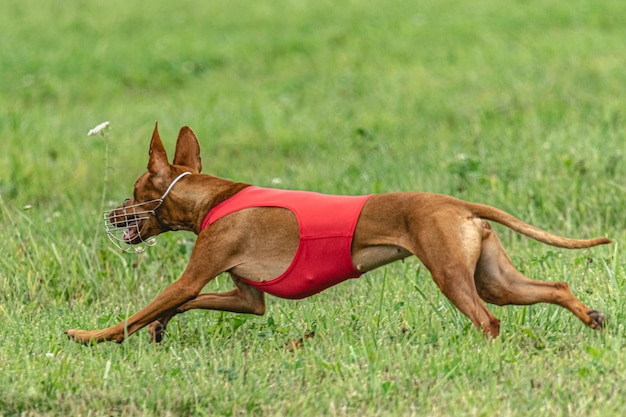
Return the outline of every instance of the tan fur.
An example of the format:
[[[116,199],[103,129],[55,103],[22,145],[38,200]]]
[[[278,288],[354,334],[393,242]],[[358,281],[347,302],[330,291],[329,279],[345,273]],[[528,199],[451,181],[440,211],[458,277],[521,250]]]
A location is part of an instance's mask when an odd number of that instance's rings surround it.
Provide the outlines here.
[[[132,205],[160,197],[174,178],[186,170],[194,173],[180,180],[151,219],[147,220],[142,234],[144,238],[172,230],[189,230],[199,235],[190,260],[182,276],[144,308],[123,322],[106,329],[90,331],[69,330],[65,333],[76,342],[87,343],[111,340],[119,342],[147,325],[153,341],[161,341],[170,318],[191,309],[207,309],[264,315],[265,299],[262,292],[238,279],[241,275],[252,281],[264,281],[280,275],[291,263],[298,245],[298,228],[296,219],[290,211],[280,208],[256,208],[239,211],[221,219],[200,233],[201,221],[211,208],[248,185],[200,174],[202,168],[199,144],[192,130],[184,126],[179,133],[173,165],[169,163],[156,126],[150,146],[148,171],[136,181]],[[569,310],[588,326],[595,329],[601,329],[604,316],[581,303],[563,282],[550,283],[531,280],[516,270],[486,220],[498,222],[517,232],[547,244],[564,248],[586,248],[611,242],[605,238],[582,240],[559,237],[525,223],[505,212],[489,206],[465,202],[443,195],[424,193],[392,193],[373,196],[365,204],[356,228],[352,249],[353,263],[362,273],[415,254],[428,269],[441,291],[486,335],[497,337],[500,329],[499,321],[486,307],[483,301],[498,305],[514,304],[523,305],[545,302],[559,305]],[[229,272],[236,287],[224,293],[200,293],[203,287],[221,272]]]

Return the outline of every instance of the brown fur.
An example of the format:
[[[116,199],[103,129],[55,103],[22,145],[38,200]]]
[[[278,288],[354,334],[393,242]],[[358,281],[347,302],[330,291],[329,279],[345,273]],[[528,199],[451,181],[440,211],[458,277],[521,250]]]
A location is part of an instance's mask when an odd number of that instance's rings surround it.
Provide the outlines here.
[[[280,208],[255,208],[240,211],[221,219],[200,233],[202,219],[212,207],[243,189],[247,185],[199,173],[202,169],[199,144],[192,130],[184,126],[179,133],[173,165],[169,163],[156,126],[150,146],[148,169],[135,183],[132,205],[160,197],[176,176],[185,171],[193,172],[176,185],[153,217],[146,221],[143,236],[154,236],[170,230],[187,230],[195,232],[198,236],[191,258],[182,276],[154,299],[151,303],[123,322],[102,330],[69,330],[65,333],[75,341],[85,343],[112,340],[118,342],[147,325],[153,341],[161,341],[170,318],[191,309],[209,309],[262,315],[265,311],[264,293],[236,278],[241,275],[252,281],[270,280],[284,272],[291,262],[298,245],[298,229],[296,219],[290,211]],[[500,322],[486,307],[483,301],[498,305],[514,304],[523,305],[545,302],[559,305],[569,310],[585,324],[595,330],[602,327],[604,316],[586,306],[574,296],[564,282],[542,282],[529,279],[516,270],[487,221],[494,221],[541,242],[563,248],[586,248],[611,242],[605,238],[582,240],[559,237],[522,222],[509,214],[489,206],[466,202],[444,195],[424,193],[392,193],[373,196],[365,204],[356,228],[352,249],[353,263],[362,273],[414,254],[428,268],[441,291],[486,335],[496,337],[500,330]],[[225,293],[201,293],[202,287],[222,272],[230,272],[236,288]]]

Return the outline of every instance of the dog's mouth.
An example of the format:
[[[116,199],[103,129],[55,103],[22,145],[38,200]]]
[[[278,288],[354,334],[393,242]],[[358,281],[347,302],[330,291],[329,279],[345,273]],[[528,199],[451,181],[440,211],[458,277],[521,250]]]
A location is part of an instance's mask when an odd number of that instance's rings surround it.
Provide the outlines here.
[[[114,245],[126,252],[139,253],[156,244],[156,237],[147,236],[145,229],[148,219],[155,216],[155,211],[163,201],[159,199],[137,204],[126,205],[127,199],[120,207],[110,210],[104,212],[104,227],[107,235]]]
[[[140,236],[139,230],[140,232],[139,222],[135,221],[131,221],[127,226],[123,233],[123,239],[125,243],[131,244],[133,240]]]

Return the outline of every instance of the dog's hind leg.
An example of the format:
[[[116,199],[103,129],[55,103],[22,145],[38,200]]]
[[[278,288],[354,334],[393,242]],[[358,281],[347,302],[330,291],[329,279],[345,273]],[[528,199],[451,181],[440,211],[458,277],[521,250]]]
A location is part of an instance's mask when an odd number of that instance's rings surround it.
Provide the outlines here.
[[[476,263],[480,255],[481,233],[477,227],[474,220],[460,222],[456,227],[451,227],[444,217],[442,221],[447,227],[437,227],[438,221],[434,217],[430,224],[432,232],[425,236],[421,236],[411,250],[421,260],[431,273],[433,279],[443,293],[461,312],[467,316],[478,329],[483,331],[485,336],[498,337],[500,329],[500,322],[487,308],[481,299],[475,285],[474,274]]]
[[[471,273],[465,266],[455,267],[454,266],[444,269],[431,271],[432,277],[443,293],[462,313],[466,315],[479,330],[482,330],[485,336],[498,337],[500,329],[500,322],[486,307],[482,301],[474,285]]]
[[[169,322],[175,315],[180,314],[192,309],[204,309],[249,314],[263,315],[265,312],[265,298],[264,293],[242,281],[232,274],[231,276],[237,288],[230,291],[217,293],[201,293],[195,298],[182,305],[175,310],[169,312],[153,322],[149,325],[148,330],[152,341],[158,343],[162,341],[167,326]]]
[[[505,252],[498,238],[487,223],[483,221],[484,235],[480,258],[477,265],[475,276],[476,287],[481,298],[487,302],[498,305],[512,304],[517,305],[528,305],[543,302],[556,304],[569,310],[588,326],[595,329],[601,329],[605,316],[587,307],[572,294],[567,283],[563,282],[543,282],[530,279],[518,272]]]

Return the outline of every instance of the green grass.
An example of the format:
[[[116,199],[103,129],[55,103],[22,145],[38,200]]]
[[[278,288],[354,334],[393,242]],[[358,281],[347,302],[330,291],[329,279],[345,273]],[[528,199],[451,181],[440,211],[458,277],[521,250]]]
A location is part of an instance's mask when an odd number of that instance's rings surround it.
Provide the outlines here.
[[[338,3],[329,1],[219,2],[47,2],[5,0],[0,18],[0,138],[0,415],[258,415],[339,416],[480,415],[604,416],[624,414],[626,258],[622,250],[626,235],[625,107],[626,8],[622,1],[529,1],[525,2],[379,1]],[[102,232],[101,211],[130,194],[135,178],[145,170],[148,143],[155,119],[169,150],[180,126],[189,124],[200,138],[205,172],[267,187],[280,178],[280,187],[352,194],[392,191],[433,191],[494,205],[548,230],[573,237],[610,236],[616,244],[584,251],[556,250],[498,228],[502,240],[520,271],[544,280],[566,280],[583,302],[607,314],[609,324],[604,332],[589,331],[569,313],[555,306],[489,307],[502,321],[502,338],[487,343],[435,287],[425,269],[415,260],[385,267],[298,303],[269,297],[267,315],[259,317],[211,312],[190,312],[173,320],[161,346],[151,345],[143,331],[123,343],[86,348],[67,341],[64,329],[107,327],[142,307],[180,274],[187,261],[193,236],[177,232],[161,237],[159,245],[140,257],[117,254]],[[106,119],[112,123],[107,164],[103,139],[85,136],[88,130]],[[315,330],[302,349],[291,353],[284,344]],[[230,289],[229,279],[220,276],[207,289]]]

